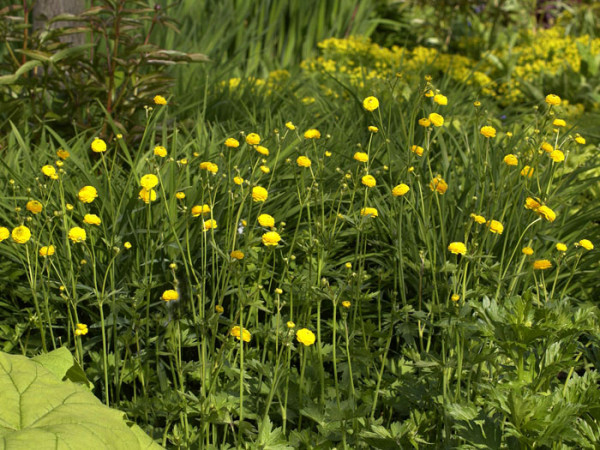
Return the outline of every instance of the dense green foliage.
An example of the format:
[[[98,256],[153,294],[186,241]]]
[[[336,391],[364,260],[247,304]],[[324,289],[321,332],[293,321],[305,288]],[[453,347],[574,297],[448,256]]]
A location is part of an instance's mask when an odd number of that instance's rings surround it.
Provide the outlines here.
[[[592,126],[599,111],[592,80],[596,80],[594,26],[577,23],[581,10],[555,10],[557,27],[531,32],[534,15],[507,15],[494,36],[484,36],[485,24],[505,7],[528,2],[498,2],[497,8],[477,15],[469,2],[443,2],[459,14],[434,40],[424,41],[417,28],[406,39],[381,32],[425,11],[427,21],[448,9],[384,2],[316,2],[319,21],[298,13],[301,2],[227,2],[184,2],[166,11],[146,2],[150,16],[165,14],[182,34],[158,27],[147,34],[158,47],[207,56],[208,61],[172,70],[173,86],[154,84],[119,111],[106,108],[106,92],[97,94],[97,108],[85,126],[61,127],[66,115],[52,100],[45,106],[59,116],[4,115],[0,172],[0,350],[31,356],[68,346],[103,403],[121,409],[160,444],[170,448],[595,448],[600,442],[598,269],[600,264],[598,129]],[[3,92],[17,103],[33,101],[17,94],[25,87],[36,92],[39,84],[22,74],[5,82]],[[464,21],[480,19],[471,36],[459,37]],[[453,55],[475,37],[481,46],[468,55]],[[501,46],[512,28],[522,29],[509,51]],[[351,28],[376,39],[345,37]],[[535,67],[526,60],[527,54],[541,54]],[[222,13],[234,5],[240,13],[236,18]],[[153,72],[142,64],[130,76]],[[50,79],[57,65],[43,65]],[[563,65],[549,48],[561,49]],[[72,64],[88,64],[72,53]],[[105,1],[106,9],[122,3]]]

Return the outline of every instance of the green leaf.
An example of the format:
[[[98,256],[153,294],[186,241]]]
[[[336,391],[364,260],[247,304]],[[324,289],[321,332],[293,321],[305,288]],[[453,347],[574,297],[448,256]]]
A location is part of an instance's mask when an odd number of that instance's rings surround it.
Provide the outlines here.
[[[52,373],[58,378],[62,380],[69,380],[75,383],[79,383],[85,385],[91,390],[93,386],[86,377],[85,373],[73,357],[69,350],[65,347],[62,347],[51,352],[39,355],[31,359],[37,362]]]
[[[63,372],[69,359],[62,350],[52,356],[44,355],[41,362],[31,360],[23,356],[0,353],[0,390],[2,397],[0,404],[0,448],[32,448],[45,449],[76,448],[84,444],[89,448],[107,448],[129,450],[162,448],[135,425],[129,425],[124,419],[124,413],[105,406],[85,388],[71,382],[59,380],[53,372],[45,368],[43,364],[51,366],[55,372]]]

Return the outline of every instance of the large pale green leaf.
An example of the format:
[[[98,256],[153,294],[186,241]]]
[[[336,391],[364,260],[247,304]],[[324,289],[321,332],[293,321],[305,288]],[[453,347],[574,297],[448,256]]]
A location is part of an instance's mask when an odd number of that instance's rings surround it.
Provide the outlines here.
[[[143,449],[161,449],[159,445],[155,443],[135,425],[127,425],[122,412],[106,407],[87,389],[68,380],[63,381],[39,362],[17,355],[10,355],[0,352],[0,450],[34,449],[38,450],[79,448],[83,445],[87,448],[105,448],[130,450]],[[64,350],[47,360],[59,374],[66,368]]]

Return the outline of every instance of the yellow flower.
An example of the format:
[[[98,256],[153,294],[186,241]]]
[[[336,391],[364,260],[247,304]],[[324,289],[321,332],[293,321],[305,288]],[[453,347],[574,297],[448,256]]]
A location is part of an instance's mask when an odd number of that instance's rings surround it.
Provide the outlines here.
[[[527,197],[525,203],[525,208],[528,209],[536,211],[541,205],[538,201],[530,197]]]
[[[265,173],[266,174],[270,173],[270,168],[264,165],[261,165],[260,168],[261,172]]]
[[[563,243],[557,243],[556,246],[556,250],[562,252],[566,252],[567,249],[567,245]]]
[[[480,101],[476,101],[472,104],[475,105],[473,106],[477,108],[481,106],[481,102]]]
[[[486,220],[484,216],[474,214],[473,212],[470,216],[476,223],[481,224],[487,223],[486,222]]]
[[[435,113],[431,113],[428,117],[431,122],[435,127],[439,127],[443,126],[444,122],[444,117],[439,114]]]
[[[535,211],[542,216],[547,220],[551,222],[555,221],[556,215],[554,211],[548,207],[544,205],[545,206],[541,206]]]
[[[532,177],[534,172],[534,168],[527,165],[525,166],[524,166],[520,173],[521,175],[522,176],[531,178]]]
[[[561,103],[561,99],[559,96],[552,94],[550,94],[546,96],[545,101],[548,104],[552,106],[559,106]]]
[[[311,161],[308,157],[304,156],[299,156],[296,161],[297,165],[301,167],[310,167],[311,165]]]
[[[259,135],[255,133],[251,133],[246,136],[246,140],[247,144],[252,145],[257,145],[260,143],[261,139]]]
[[[202,170],[206,170],[214,174],[216,174],[218,171],[218,165],[214,163],[210,162],[202,162],[200,165],[200,169]]]
[[[144,189],[148,190],[152,189],[158,185],[159,181],[158,177],[156,175],[152,174],[147,174],[143,176],[142,175],[140,182],[140,187],[141,185]]]
[[[257,186],[252,189],[252,195],[253,201],[258,202],[264,202],[268,197],[268,191],[264,188],[260,186]]]
[[[203,226],[203,231],[208,231],[212,229],[216,229],[217,228],[217,224],[216,220],[212,219],[208,219],[210,220],[205,220]]]
[[[513,154],[509,154],[504,157],[504,161],[507,165],[511,166],[515,166],[518,165],[518,161],[517,157]]]
[[[10,232],[8,228],[4,227],[0,227],[0,242],[5,240],[10,236]]]
[[[68,234],[68,238],[74,243],[78,243],[82,242],[86,240],[86,231],[82,228],[78,227],[74,227],[69,230]]]
[[[67,151],[62,149],[59,149],[56,153],[59,158],[63,160],[66,160],[70,155],[71,154]]]
[[[86,324],[78,323],[76,324],[76,328],[74,332],[75,336],[82,336],[88,334],[88,328]]]
[[[157,105],[167,105],[167,101],[164,97],[160,95],[156,95],[153,99],[154,103]]]
[[[14,242],[21,244],[23,244],[29,241],[31,237],[31,233],[28,227],[22,225],[17,227],[12,230],[12,238]]]
[[[72,211],[74,208],[75,207],[71,204],[69,203],[68,202],[65,206],[68,211]]]
[[[179,295],[177,291],[169,289],[164,291],[161,297],[162,300],[166,302],[173,301],[175,301],[179,299]]]
[[[494,220],[490,220],[492,221],[488,221],[487,225],[492,233],[501,234],[502,234],[504,228],[501,222]]]
[[[447,105],[448,101],[447,97],[441,94],[438,94],[433,97],[433,101],[438,104],[443,106]]]
[[[366,97],[363,101],[363,108],[368,111],[371,112],[376,110],[379,106],[379,102],[377,98],[373,96],[368,96],[370,97]]]
[[[362,184],[368,187],[373,187],[376,185],[376,181],[374,177],[371,175],[364,175],[361,180]]]
[[[233,138],[227,138],[224,144],[227,147],[232,148],[236,148],[240,146],[239,141]]]
[[[424,151],[423,147],[416,145],[412,145],[410,149],[411,151],[419,156],[422,156],[424,152]]]
[[[183,158],[177,161],[177,162],[182,165],[186,165],[188,164],[188,160],[187,158]]]
[[[78,196],[79,200],[84,203],[90,203],[94,201],[94,199],[98,197],[97,190],[92,186],[85,186],[79,190]]]
[[[439,175],[434,178],[431,181],[429,185],[430,189],[437,192],[441,194],[443,194],[447,191],[448,187],[447,183],[443,180],[440,175]]]
[[[392,195],[396,197],[402,196],[406,194],[406,193],[410,191],[410,189],[408,185],[401,183],[393,188],[392,191]]]
[[[234,326],[230,331],[230,335],[233,336],[239,340],[243,340],[245,342],[250,342],[251,340],[251,333],[247,330],[245,328],[241,328],[238,326]]]
[[[56,173],[56,169],[52,166],[50,165],[46,165],[41,168],[42,173],[47,176],[53,179],[59,178],[58,177]]]
[[[560,162],[564,161],[565,157],[564,153],[560,150],[553,150],[549,155],[550,158],[555,162]]]
[[[418,120],[418,124],[423,127],[428,127],[432,124],[431,123],[430,119],[426,118],[421,118]]]
[[[575,245],[580,246],[589,251],[594,249],[594,245],[593,244],[590,240],[586,239],[582,239]]]
[[[97,226],[101,224],[101,220],[97,215],[93,214],[86,214],[84,217],[84,222],[91,225],[95,225]]]
[[[262,239],[262,243],[266,246],[274,246],[278,245],[278,244],[281,239],[280,235],[277,232],[271,231],[264,234],[263,233]]]
[[[123,245],[124,245],[124,248],[128,250],[132,248],[132,244],[130,242],[126,241]]]
[[[96,138],[92,141],[91,146],[91,148],[93,152],[98,153],[102,153],[106,151],[107,149],[106,143],[102,139]]]
[[[351,262],[347,262],[346,264],[345,262],[345,268],[349,270],[350,269],[352,268],[352,264]]]
[[[233,180],[236,185],[241,185],[244,181],[244,179],[242,177],[236,176]]]
[[[549,260],[543,259],[542,260],[538,260],[534,261],[533,266],[534,270],[544,270],[552,267],[552,263]]]
[[[285,125],[289,130],[293,130],[292,131],[296,129],[295,125],[290,121],[289,121],[288,122],[287,121]]]
[[[345,308],[350,308],[351,306],[351,302],[346,300],[342,302],[342,306]]]
[[[306,346],[311,346],[309,345],[315,344],[314,343],[316,339],[315,335],[313,332],[306,328],[302,328],[296,332],[296,337],[298,341]]]
[[[541,145],[541,149],[548,153],[551,153],[554,149],[554,148],[551,144],[547,142],[543,142]]]
[[[528,256],[529,256],[533,255],[534,251],[531,247],[530,247],[527,246],[522,248],[522,253]]]
[[[163,158],[167,156],[167,149],[163,146],[155,146],[153,152],[155,156],[158,156]]]
[[[466,246],[464,243],[460,242],[453,242],[449,244],[448,249],[451,253],[455,254],[459,254],[463,255],[466,254],[467,250]]]
[[[201,215],[202,214],[207,214],[211,212],[211,209],[209,205],[205,204],[203,205],[194,205],[191,210],[191,212],[193,217],[197,217]]]
[[[368,162],[368,157],[367,153],[361,152],[355,152],[353,158],[354,159],[360,162]]]
[[[27,210],[34,214],[37,214],[41,212],[43,208],[42,204],[39,201],[35,200],[31,200],[27,202],[26,207]]]
[[[360,215],[364,217],[369,217],[374,218],[378,217],[378,212],[376,208],[370,207],[365,207],[360,210]]]
[[[238,250],[235,250],[230,253],[230,257],[237,260],[241,260],[243,259],[245,255],[242,251]]]
[[[435,96],[435,94],[432,89],[428,90],[425,94],[425,97],[430,98]]]
[[[224,313],[224,309],[223,306],[219,305],[217,305],[215,306],[215,310],[218,314],[222,314]]]
[[[325,153],[324,153],[326,157],[331,157],[332,153],[329,151],[325,151]]]
[[[308,129],[304,134],[304,138],[307,139],[320,139],[321,137],[321,133],[316,129]]]
[[[146,188],[142,188],[139,193],[139,198],[145,202],[147,204],[156,200],[157,196],[156,191],[153,189],[147,190]]]
[[[578,134],[577,134],[575,138],[575,140],[578,144],[582,145],[586,144],[586,142],[585,138],[584,138]]]
[[[293,321],[288,321],[286,324],[286,326],[290,329],[296,328],[294,327],[296,326],[295,323]]]
[[[258,221],[261,226],[266,227],[274,227],[275,223],[274,219],[271,215],[267,214],[262,214],[258,216]]]
[[[45,246],[41,247],[39,251],[39,255],[42,257],[52,256],[55,252],[55,247],[52,245],[48,245],[50,246]]]
[[[260,154],[264,156],[269,156],[269,152],[268,148],[258,145],[254,147],[256,151]]]
[[[275,291],[275,293],[279,295],[283,294],[283,290],[279,288],[276,288]]]
[[[483,126],[480,131],[481,134],[487,138],[494,137],[496,136],[496,129],[491,126]]]
[[[175,197],[180,200],[185,199],[186,195],[185,193],[180,191],[175,194]]]
[[[566,125],[566,124],[565,120],[561,119],[554,119],[553,124],[553,126],[558,127],[565,127]]]

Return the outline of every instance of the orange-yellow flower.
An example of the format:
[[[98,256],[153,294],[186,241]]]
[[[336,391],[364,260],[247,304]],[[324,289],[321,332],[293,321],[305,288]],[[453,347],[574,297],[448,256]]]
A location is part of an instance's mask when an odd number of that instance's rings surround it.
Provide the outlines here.
[[[552,267],[552,263],[549,260],[543,259],[542,260],[538,260],[534,261],[533,266],[534,270],[544,270]]]

